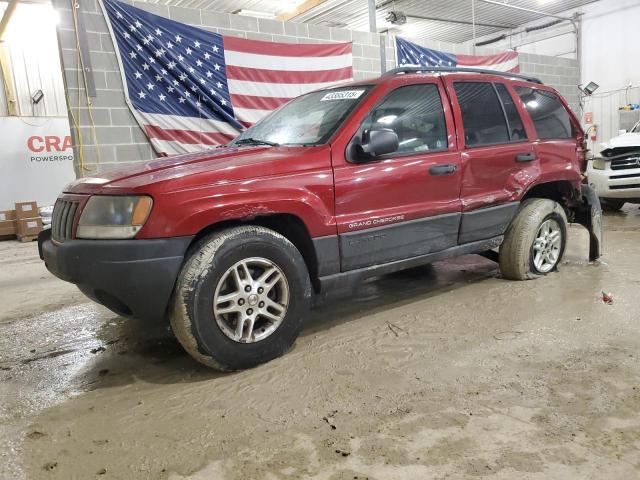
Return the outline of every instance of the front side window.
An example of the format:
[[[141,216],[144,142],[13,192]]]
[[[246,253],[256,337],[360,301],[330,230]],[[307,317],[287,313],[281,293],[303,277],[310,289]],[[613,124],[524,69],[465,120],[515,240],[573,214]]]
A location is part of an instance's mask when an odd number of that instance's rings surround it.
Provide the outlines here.
[[[631,132],[634,133],[640,133],[640,122],[639,122],[632,128]]]
[[[462,115],[465,135],[465,145],[469,147],[507,143],[510,139],[509,133],[504,113],[497,94],[492,84],[487,82],[455,82],[454,87]]]
[[[394,154],[406,154],[435,151],[440,151],[448,148],[446,121],[441,98],[437,86],[433,84],[418,84],[399,88],[390,93],[369,115],[363,123],[361,127],[360,133],[369,130],[391,129],[397,134],[399,142],[399,148]]]
[[[554,93],[549,92],[528,87],[516,86],[515,90],[524,104],[533,121],[537,133],[540,139],[562,139],[573,138],[573,129],[569,114],[564,106]]]
[[[353,87],[324,90],[302,95],[281,107],[245,131],[231,143],[237,145],[245,143],[271,143],[281,145],[317,145],[326,143],[346,118],[361,101],[369,90],[368,86]]]

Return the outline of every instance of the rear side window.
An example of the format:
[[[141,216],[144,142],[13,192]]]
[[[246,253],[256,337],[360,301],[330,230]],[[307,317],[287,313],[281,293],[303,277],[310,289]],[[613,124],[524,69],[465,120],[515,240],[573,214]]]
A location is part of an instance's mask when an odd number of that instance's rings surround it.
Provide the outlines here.
[[[506,143],[510,141],[509,133],[504,113],[500,101],[492,84],[480,82],[455,82],[454,87],[462,115],[465,135],[465,146],[470,147]]]
[[[399,143],[399,148],[394,154],[406,154],[447,149],[448,145],[446,123],[442,102],[437,86],[433,84],[419,84],[399,88],[390,93],[371,113],[363,123],[360,131],[375,129],[391,129],[398,135]]]
[[[509,130],[510,138],[511,141],[519,141],[526,140],[527,138],[524,126],[515,104],[509,92],[504,84],[496,83],[495,86],[505,111]]]
[[[524,103],[528,112],[532,119],[538,135],[540,139],[562,139],[573,138],[573,129],[569,114],[555,94],[548,92],[527,87],[517,86],[515,89],[520,98]]]

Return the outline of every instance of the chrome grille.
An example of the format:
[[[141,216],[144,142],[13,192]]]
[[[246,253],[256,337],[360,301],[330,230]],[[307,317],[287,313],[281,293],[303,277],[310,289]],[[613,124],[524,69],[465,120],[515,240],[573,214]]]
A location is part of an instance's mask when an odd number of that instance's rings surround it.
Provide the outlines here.
[[[620,170],[633,169],[640,168],[640,157],[629,157],[624,159],[614,160],[611,163],[611,170]]]
[[[78,206],[78,202],[58,199],[54,207],[51,226],[52,230],[52,239],[58,242],[64,242],[64,241],[72,238],[73,228],[74,221]]]

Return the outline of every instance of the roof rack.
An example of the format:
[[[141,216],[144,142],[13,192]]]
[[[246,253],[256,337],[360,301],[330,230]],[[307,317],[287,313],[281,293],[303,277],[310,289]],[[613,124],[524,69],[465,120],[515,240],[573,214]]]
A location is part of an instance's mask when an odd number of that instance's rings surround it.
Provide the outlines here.
[[[401,67],[390,70],[384,73],[383,76],[391,76],[399,74],[418,73],[435,73],[458,72],[477,73],[495,75],[512,78],[516,78],[535,83],[542,84],[542,81],[538,78],[516,73],[491,70],[487,69],[480,69],[461,67],[432,67],[410,66],[405,67]]]

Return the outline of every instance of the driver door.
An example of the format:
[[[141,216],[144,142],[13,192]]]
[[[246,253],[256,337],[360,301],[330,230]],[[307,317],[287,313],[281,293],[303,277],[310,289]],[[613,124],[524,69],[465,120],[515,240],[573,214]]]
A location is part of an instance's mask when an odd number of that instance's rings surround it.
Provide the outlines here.
[[[459,154],[456,150],[454,125],[446,95],[439,79],[426,79],[424,83],[401,86],[390,92],[373,107],[362,123],[352,142],[361,142],[366,131],[389,129],[397,133],[399,144],[396,152],[369,159],[351,158],[340,165],[334,165],[336,217],[341,255],[341,270],[346,271],[416,257],[456,246],[461,213],[460,190],[461,183]]]

